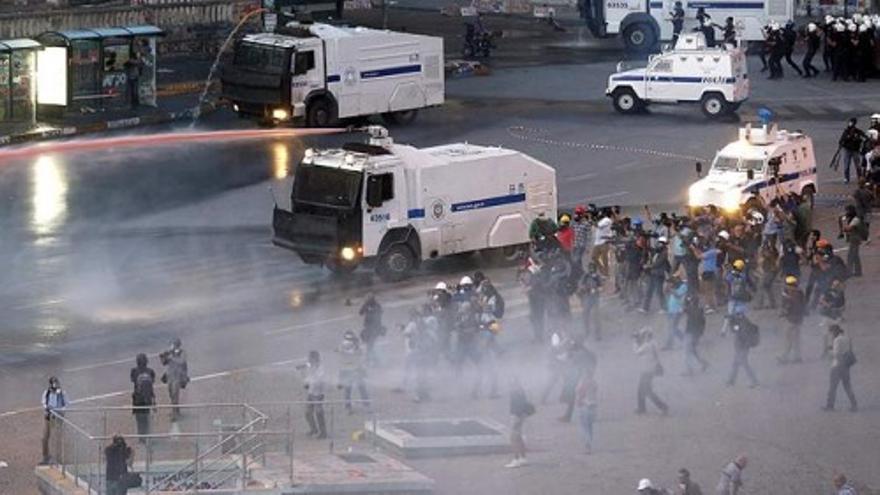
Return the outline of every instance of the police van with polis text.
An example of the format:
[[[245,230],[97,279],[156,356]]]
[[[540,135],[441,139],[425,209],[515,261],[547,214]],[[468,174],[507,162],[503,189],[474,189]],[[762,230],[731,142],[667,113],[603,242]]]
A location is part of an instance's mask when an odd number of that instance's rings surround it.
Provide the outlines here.
[[[516,260],[528,246],[528,232],[531,222],[540,215],[555,219],[557,207],[555,172],[553,168],[520,152],[506,149],[459,143],[420,149],[394,143],[383,127],[373,126],[367,129],[371,135],[370,143],[351,143],[340,149],[307,150],[294,175],[288,204],[276,204],[273,214],[274,244],[295,251],[305,263],[324,265],[336,272],[348,272],[361,265],[372,265],[380,277],[386,280],[400,280],[424,260],[477,251],[496,262]]]
[[[609,76],[606,92],[618,112],[626,114],[642,112],[649,104],[674,104],[686,102],[699,103],[704,114],[711,119],[736,111],[749,96],[750,88],[745,51],[731,47],[721,47],[707,48],[702,33],[691,33],[680,37],[674,50],[668,51],[649,57],[646,67],[622,71],[619,63],[617,72]]]
[[[224,66],[221,76],[223,95],[237,114],[254,116],[262,120],[277,123],[290,120],[303,120],[308,126],[321,127],[332,126],[341,119],[381,114],[388,123],[405,124],[414,120],[419,109],[443,104],[445,91],[443,38],[356,27],[348,27],[317,23],[298,23],[294,22],[273,32],[246,35],[235,47],[232,63]]]
[[[582,4],[581,14],[592,34],[599,39],[620,34],[627,50],[642,52],[652,50],[659,41],[672,40],[673,28],[671,21],[675,0],[585,0]],[[733,17],[740,41],[763,41],[762,28],[774,21],[783,25],[795,16],[795,0],[681,0],[685,16],[683,34],[692,31],[698,24],[696,17],[697,8],[703,7],[712,18],[712,22],[722,25],[727,17]]]
[[[799,194],[811,206],[817,190],[817,170],[812,140],[802,133],[779,130],[777,126],[754,128],[748,125],[739,130],[739,138],[718,151],[706,176],[691,185],[688,192],[689,207],[696,208],[714,205],[730,215],[759,206],[761,202],[768,205],[773,199],[792,192]]]

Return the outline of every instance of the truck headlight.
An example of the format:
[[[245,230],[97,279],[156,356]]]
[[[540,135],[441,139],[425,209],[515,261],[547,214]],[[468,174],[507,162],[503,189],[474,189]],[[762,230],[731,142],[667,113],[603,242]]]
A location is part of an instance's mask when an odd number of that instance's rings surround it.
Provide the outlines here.
[[[356,256],[356,252],[354,248],[350,247],[345,247],[341,250],[340,254],[343,260],[350,261],[354,260]]]
[[[272,118],[276,120],[283,121],[288,119],[289,117],[289,113],[287,110],[278,108],[280,109],[273,109],[272,112]]]
[[[232,107],[233,111],[237,113],[240,111],[240,108],[238,104],[233,104]]]
[[[733,213],[739,210],[740,204],[740,195],[739,191],[729,191],[723,195],[721,208],[728,213]]]

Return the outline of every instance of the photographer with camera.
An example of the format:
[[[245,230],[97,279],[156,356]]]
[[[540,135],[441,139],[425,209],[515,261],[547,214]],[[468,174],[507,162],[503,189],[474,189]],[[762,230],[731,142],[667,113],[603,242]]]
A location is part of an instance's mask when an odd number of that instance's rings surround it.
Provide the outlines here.
[[[182,341],[176,337],[172,343],[172,348],[159,354],[161,364],[167,368],[161,379],[163,383],[167,384],[170,398],[171,404],[175,406],[172,410],[171,419],[174,423],[180,416],[180,410],[177,406],[180,401],[180,391],[186,388],[190,380],[188,372],[188,366],[186,354],[182,347]]]

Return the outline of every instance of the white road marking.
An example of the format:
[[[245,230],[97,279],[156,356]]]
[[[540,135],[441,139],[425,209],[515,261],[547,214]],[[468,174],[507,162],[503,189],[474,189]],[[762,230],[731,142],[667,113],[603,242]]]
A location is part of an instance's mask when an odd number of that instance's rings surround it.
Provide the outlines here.
[[[598,173],[584,173],[586,174],[574,175],[576,176],[567,177],[563,179],[566,183],[571,182],[578,182],[584,180],[590,179],[598,175]]]
[[[102,367],[128,363],[132,361],[131,357],[127,358],[81,366],[70,368],[64,369],[61,371],[65,374],[67,374],[94,369]],[[148,358],[153,358],[158,357],[159,353],[147,354]]]

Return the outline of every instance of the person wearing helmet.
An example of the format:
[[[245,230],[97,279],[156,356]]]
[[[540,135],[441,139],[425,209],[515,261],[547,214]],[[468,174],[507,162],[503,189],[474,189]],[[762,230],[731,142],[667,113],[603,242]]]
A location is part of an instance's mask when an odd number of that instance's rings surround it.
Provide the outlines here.
[[[727,274],[725,279],[727,283],[728,291],[728,301],[727,314],[723,324],[721,334],[725,336],[731,324],[733,319],[745,315],[748,305],[752,298],[751,282],[745,272],[746,264],[743,259],[735,259],[731,265],[731,269]]]
[[[846,26],[843,22],[836,21],[830,34],[832,50],[832,68],[833,70],[832,81],[836,81],[840,79],[847,81],[849,80],[847,56],[849,49],[849,38],[846,32]]]
[[[348,330],[343,335],[343,339],[337,350],[340,355],[338,378],[338,387],[343,389],[345,405],[345,409],[349,414],[353,414],[352,397],[353,390],[357,388],[361,401],[366,409],[369,409],[370,400],[365,381],[366,375],[364,351],[355,332]]]
[[[67,397],[60,384],[60,380],[57,377],[53,376],[48,379],[48,388],[42,393],[41,402],[44,418],[44,425],[42,439],[42,464],[48,464],[53,460],[50,449],[50,439],[54,440],[53,444],[54,452],[60,455],[61,449],[61,421],[58,416],[63,414],[63,410],[68,406],[69,402]]]
[[[770,25],[767,39],[765,43],[766,48],[769,54],[768,64],[770,73],[768,79],[779,79],[783,77],[783,72],[781,62],[786,50],[785,42],[782,31],[780,29],[779,25],[774,22]]]
[[[856,30],[852,36],[852,41],[854,45],[854,60],[852,61],[854,70],[854,77],[857,82],[865,82],[869,73],[873,68],[874,63],[873,59],[875,52],[875,47],[873,31],[868,25],[863,23],[858,25]]]
[[[574,232],[571,227],[571,217],[567,214],[563,213],[559,218],[559,227],[556,233],[556,238],[563,252],[568,253],[572,252],[574,244]]]
[[[673,27],[673,31],[671,45],[674,49],[676,45],[684,24],[685,18],[685,12],[682,6],[682,2],[677,0],[674,4],[674,8],[670,15],[671,22]]]
[[[865,133],[857,127],[857,119],[854,117],[849,120],[838,141],[840,162],[843,166],[844,181],[849,184],[851,166],[855,166],[857,173],[861,166],[861,158],[860,154],[863,140],[867,137]]]
[[[801,329],[806,313],[806,297],[803,291],[798,287],[798,277],[791,275],[785,278],[785,287],[783,291],[781,304],[782,316],[785,321],[785,330],[784,334],[785,342],[784,352],[777,359],[780,364],[801,363]]]
[[[792,59],[792,57],[797,39],[797,35],[796,26],[793,20],[789,20],[786,24],[782,32],[782,37],[784,44],[784,56],[787,63],[797,72],[799,76],[803,76],[804,74],[801,69]]]
[[[880,131],[880,113],[875,113],[870,116],[870,129],[876,130]]]
[[[812,60],[818,51],[821,44],[821,38],[817,24],[811,22],[807,25],[806,38],[806,52],[802,62],[803,70],[803,77],[808,78],[814,77],[819,74],[819,70],[812,65]]]
[[[375,351],[375,345],[380,337],[386,334],[386,330],[382,321],[383,309],[373,293],[368,293],[366,298],[359,310],[359,315],[363,317],[363,330],[361,331],[360,338],[366,349],[366,362],[368,366],[376,365],[379,361]]]
[[[637,490],[639,495],[661,495],[668,492],[654,487],[653,482],[649,479],[645,478],[641,479],[637,485]]]

